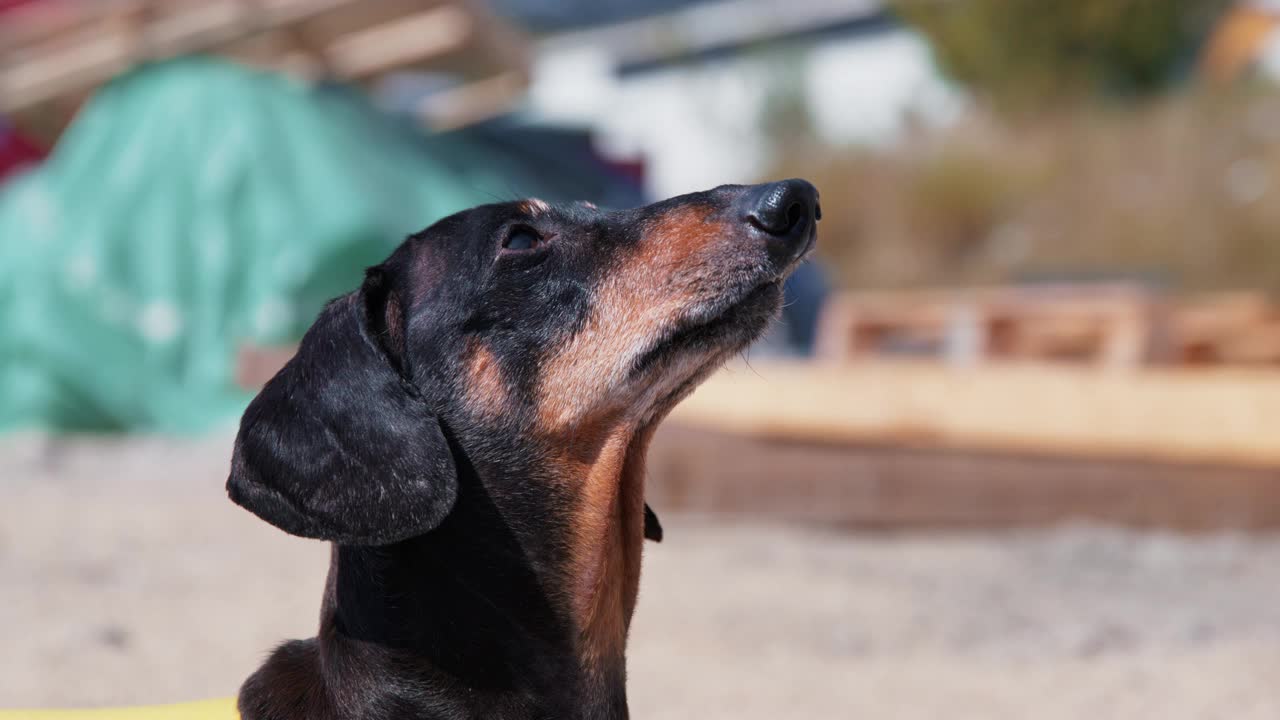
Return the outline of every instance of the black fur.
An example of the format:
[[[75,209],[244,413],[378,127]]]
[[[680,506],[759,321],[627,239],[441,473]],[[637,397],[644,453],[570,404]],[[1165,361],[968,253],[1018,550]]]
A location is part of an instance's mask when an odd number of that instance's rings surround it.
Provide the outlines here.
[[[370,332],[367,313],[384,314],[382,305],[369,306],[369,282],[360,293],[330,302],[305,337],[297,354],[264,388],[245,412],[235,447],[227,489],[232,500],[291,534],[343,543],[369,545],[389,543],[426,532],[439,524],[454,504],[457,491],[456,470],[438,422],[418,391],[399,373]]]
[[[241,421],[227,486],[231,499],[284,531],[335,543],[317,638],[281,645],[241,689],[239,707],[244,720],[388,720],[395,718],[627,718],[624,658],[584,657],[571,599],[576,493],[554,469],[551,458],[567,455],[590,463],[590,441],[548,433],[539,424],[540,371],[589,318],[600,283],[643,243],[670,240],[646,235],[667,213],[694,208],[697,216],[724,228],[703,260],[699,301],[674,317],[636,357],[612,358],[630,368],[626,379],[641,388],[673,372],[682,353],[707,359],[699,374],[666,378],[672,390],[651,409],[656,418],[697,382],[701,375],[759,334],[780,301],[779,283],[813,243],[817,193],[804,182],[785,192],[773,186],[727,186],[634,210],[607,213],[583,206],[533,210],[519,203],[484,206],[453,216],[412,237],[369,274],[360,290],[329,303],[306,335],[295,358],[258,394]],[[489,353],[500,372],[502,408],[477,411],[469,370],[478,347]],[[773,204],[794,198],[808,209],[807,226],[757,220],[765,194]],[[546,246],[526,253],[501,249],[512,228],[525,228],[546,239]],[[663,535],[656,513],[644,505],[644,537],[657,541]]]

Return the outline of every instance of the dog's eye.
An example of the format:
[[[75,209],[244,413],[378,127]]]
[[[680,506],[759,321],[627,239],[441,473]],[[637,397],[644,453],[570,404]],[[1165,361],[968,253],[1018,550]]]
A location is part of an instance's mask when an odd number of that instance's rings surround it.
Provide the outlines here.
[[[530,228],[524,227],[516,227],[510,231],[503,243],[503,248],[507,250],[516,251],[524,251],[536,249],[543,244],[543,238]]]

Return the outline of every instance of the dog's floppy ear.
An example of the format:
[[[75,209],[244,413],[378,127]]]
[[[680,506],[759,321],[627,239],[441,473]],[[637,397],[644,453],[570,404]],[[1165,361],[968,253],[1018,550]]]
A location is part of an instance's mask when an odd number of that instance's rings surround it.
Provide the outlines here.
[[[361,290],[330,302],[303,339],[295,357],[263,388],[244,413],[235,445],[227,490],[232,500],[272,524],[292,534],[353,545],[377,545],[395,542],[431,530],[447,516],[457,497],[456,467],[440,424],[414,386],[405,379],[404,337],[405,327],[402,306],[381,270],[371,269]]]

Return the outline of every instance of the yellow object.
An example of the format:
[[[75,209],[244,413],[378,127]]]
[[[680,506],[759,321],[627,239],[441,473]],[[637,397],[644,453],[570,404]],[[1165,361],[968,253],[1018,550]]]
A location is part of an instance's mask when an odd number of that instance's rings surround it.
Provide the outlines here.
[[[217,699],[177,704],[122,708],[78,709],[58,709],[0,710],[0,720],[239,720],[234,698]]]

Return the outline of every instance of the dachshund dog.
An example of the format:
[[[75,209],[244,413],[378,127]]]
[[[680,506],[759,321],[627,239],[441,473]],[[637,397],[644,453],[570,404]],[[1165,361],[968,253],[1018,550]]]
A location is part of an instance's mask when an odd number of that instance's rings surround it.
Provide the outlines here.
[[[417,718],[627,718],[624,648],[637,597],[643,538],[661,538],[657,518],[644,502],[644,454],[657,423],[706,376],[760,335],[781,307],[783,281],[814,246],[820,211],[815,187],[795,179],[757,186],[725,186],[629,210],[606,212],[587,204],[555,206],[536,200],[482,206],[448,217],[406,240],[385,262],[368,270],[360,289],[329,302],[305,336],[295,357],[263,388],[242,417],[227,486],[231,500],[288,533],[333,543],[317,638],[284,642],[242,686],[237,704],[244,720],[381,720]]]

